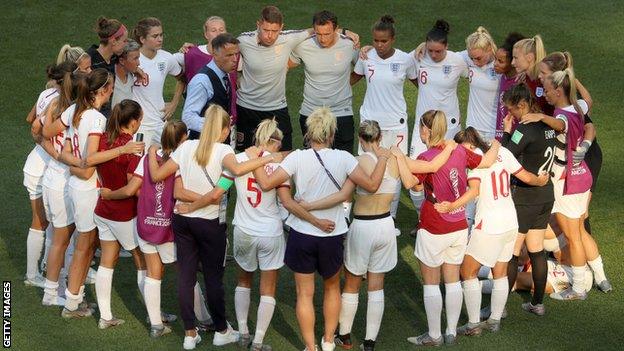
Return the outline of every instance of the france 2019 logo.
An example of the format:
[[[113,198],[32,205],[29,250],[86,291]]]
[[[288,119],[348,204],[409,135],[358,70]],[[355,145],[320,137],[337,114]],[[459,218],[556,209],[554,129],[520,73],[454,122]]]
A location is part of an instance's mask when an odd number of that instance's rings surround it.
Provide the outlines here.
[[[397,73],[399,71],[400,67],[400,63],[391,63],[390,67],[392,72],[395,73]]]
[[[451,66],[449,65],[444,65],[443,67],[443,71],[444,75],[448,76],[451,72]]]

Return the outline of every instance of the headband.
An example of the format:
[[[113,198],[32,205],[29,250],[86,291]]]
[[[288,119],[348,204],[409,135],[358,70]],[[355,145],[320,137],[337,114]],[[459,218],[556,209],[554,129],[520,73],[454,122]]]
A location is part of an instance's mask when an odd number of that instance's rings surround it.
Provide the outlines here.
[[[118,30],[112,35],[108,38],[107,38],[108,40],[112,39],[116,39],[122,36],[127,30],[125,26],[125,25],[122,24]]]

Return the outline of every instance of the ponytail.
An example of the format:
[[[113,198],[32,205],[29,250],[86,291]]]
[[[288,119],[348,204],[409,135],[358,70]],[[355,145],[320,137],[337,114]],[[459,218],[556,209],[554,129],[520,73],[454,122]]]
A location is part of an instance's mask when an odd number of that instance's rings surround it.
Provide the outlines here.
[[[283,136],[282,131],[278,127],[278,122],[274,119],[266,119],[261,122],[258,126],[255,133],[254,137],[256,146],[265,146],[269,144],[273,140],[282,140]]]
[[[379,125],[377,121],[371,120],[365,120],[360,123],[358,132],[358,136],[364,141],[369,143],[378,142],[381,138],[381,130]]]
[[[460,144],[464,143],[468,143],[474,146],[479,149],[484,153],[485,153],[489,150],[490,146],[483,140],[481,136],[475,128],[471,127],[467,127],[466,129],[457,133],[454,137],[454,141]]]
[[[103,68],[99,68],[94,70],[83,79],[79,79],[77,82],[77,88],[76,109],[72,120],[72,124],[76,129],[79,125],[81,117],[83,112],[94,107],[95,98],[97,93],[100,89],[106,89],[113,81],[110,72]]]
[[[108,118],[106,126],[106,132],[108,136],[107,143],[111,146],[121,133],[121,128],[126,127],[134,120],[140,120],[142,116],[142,111],[141,107],[137,102],[127,99],[123,99],[120,103],[116,104],[112,111],[111,116]]]
[[[170,155],[182,142],[187,134],[187,128],[186,124],[181,121],[170,121],[165,124],[161,137],[161,149],[163,153],[162,161],[165,161],[169,159]]]
[[[539,69],[537,64],[542,61],[546,57],[546,53],[542,39],[539,34],[529,39],[523,39],[519,41],[514,45],[514,49],[520,49],[524,55],[533,54],[534,58],[532,65],[527,72],[532,79],[535,79],[539,74]]]
[[[426,37],[426,41],[438,42],[446,45],[448,42],[448,35],[450,30],[450,26],[448,22],[443,19],[438,19],[435,23],[432,29],[428,32]]]
[[[467,50],[481,49],[486,52],[490,52],[494,56],[496,52],[497,47],[489,32],[483,27],[479,26],[475,32],[469,35],[466,39],[466,46]]]
[[[562,71],[568,68],[573,68],[571,53],[567,52],[554,52],[545,57],[541,62],[545,64],[549,68],[551,72]]]
[[[577,102],[577,95],[574,72],[572,68],[567,68],[562,71],[557,71],[550,75],[548,78],[556,89],[561,87],[569,102],[573,106],[575,110],[581,117],[585,114],[580,107]]]
[[[386,31],[390,33],[391,38],[395,38],[395,27],[394,25],[395,21],[393,17],[389,15],[384,15],[375,23],[373,27],[373,31]]]
[[[444,142],[445,135],[447,130],[446,116],[444,112],[440,110],[429,110],[422,115],[420,121],[420,125],[426,127],[430,130],[430,133],[428,142],[428,146],[436,146]]]
[[[208,164],[214,143],[218,143],[223,129],[229,126],[230,122],[230,117],[226,111],[221,106],[213,104],[206,109],[204,125],[201,132],[197,149],[195,153],[195,159],[199,166],[204,167]]]

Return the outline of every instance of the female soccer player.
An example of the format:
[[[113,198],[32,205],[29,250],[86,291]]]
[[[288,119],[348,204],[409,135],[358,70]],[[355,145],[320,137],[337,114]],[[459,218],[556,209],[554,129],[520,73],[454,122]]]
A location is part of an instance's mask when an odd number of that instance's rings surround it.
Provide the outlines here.
[[[508,111],[503,101],[503,97],[504,93],[517,83],[517,72],[511,63],[513,58],[512,55],[514,44],[518,41],[525,38],[521,34],[513,32],[509,33],[503,44],[500,46],[496,52],[496,60],[494,66],[496,73],[500,75],[500,79],[498,91],[497,104],[496,129],[496,139],[500,141],[502,140],[504,124],[503,120],[507,116]],[[515,129],[516,122],[512,125]]]
[[[366,77],[367,88],[363,103],[360,109],[360,119],[377,121],[381,129],[381,146],[387,148],[397,146],[407,155],[408,141],[408,119],[405,99],[403,93],[404,81],[408,79],[417,85],[415,65],[410,55],[394,47],[396,33],[394,25],[394,18],[388,15],[384,15],[373,25],[373,46],[375,50],[368,52],[367,58],[358,60],[351,75],[351,84],[354,85],[364,77]],[[393,218],[396,218],[400,193],[400,183],[396,182],[397,187],[390,211]]]
[[[45,282],[39,270],[39,264],[46,240],[48,243],[48,248],[51,243],[53,231],[49,227],[49,234],[45,235],[49,225],[46,215],[44,204],[42,183],[44,173],[51,158],[47,150],[54,154],[53,146],[49,139],[39,137],[44,118],[52,102],[57,99],[61,90],[66,73],[71,73],[70,68],[76,68],[68,63],[47,67],[47,78],[51,83],[51,87],[41,92],[35,104],[25,119],[31,126],[31,130],[36,142],[35,146],[29,154],[23,168],[24,179],[23,183],[28,192],[31,204],[32,218],[26,242],[27,246],[27,261],[26,274],[24,280],[24,284],[43,288]]]
[[[442,213],[449,213],[464,205],[474,197],[478,197],[475,222],[462,264],[460,273],[463,283],[464,298],[469,319],[468,323],[458,328],[457,332],[461,335],[479,335],[484,326],[491,331],[499,331],[502,314],[505,306],[508,294],[507,264],[512,256],[518,228],[515,208],[511,195],[511,175],[527,184],[536,186],[545,185],[549,180],[549,175],[545,172],[538,177],[524,169],[509,150],[503,147],[499,149],[497,161],[489,168],[468,171],[468,180],[470,188],[461,198],[454,201],[435,204],[435,208]],[[491,314],[485,325],[480,324],[481,290],[478,278],[478,272],[482,265],[491,267],[493,276]],[[480,148],[482,152],[487,152],[490,146],[482,140],[479,133],[472,126],[456,135],[455,141],[470,149]]]
[[[66,43],[60,50],[55,63],[59,64],[63,62],[68,61],[77,65],[76,70],[85,73],[90,73],[92,69],[91,66],[91,57],[80,47],[73,47]]]
[[[223,282],[226,242],[225,210],[227,205],[225,201],[219,201],[223,192],[217,195],[217,204],[212,204],[186,214],[174,214],[172,221],[179,265],[178,296],[185,332],[183,347],[187,349],[194,349],[201,339],[195,328],[195,315],[193,311],[193,293],[199,260],[201,260],[207,293],[209,309],[217,331],[214,335],[213,344],[217,346],[239,341],[239,334],[226,322]],[[176,195],[178,202],[193,202],[209,189],[217,188],[217,183],[224,167],[237,176],[245,174],[270,162],[280,161],[279,154],[274,154],[242,163],[238,163],[230,146],[222,143],[229,134],[230,117],[220,106],[212,105],[206,111],[206,120],[199,140],[187,140],[177,149],[163,165],[159,167],[154,148],[150,148],[150,176],[153,182],[161,181],[179,170],[184,188],[198,194],[180,193]]]
[[[559,293],[551,294],[551,298],[562,300],[586,299],[587,295],[583,288],[585,270],[586,256],[581,235],[582,227],[581,217],[586,213],[592,179],[589,169],[584,160],[577,163],[573,159],[573,153],[581,144],[583,137],[583,117],[587,109],[582,109],[577,102],[574,72],[568,67],[565,71],[557,71],[546,78],[544,84],[547,99],[550,104],[555,107],[554,117],[543,114],[533,114],[526,121],[542,121],[547,125],[559,132],[554,156],[553,177],[555,200],[552,211],[556,216],[559,225],[565,234],[570,248],[573,277],[572,287]]]
[[[423,114],[430,110],[441,110],[447,118],[447,127],[446,138],[451,139],[460,129],[460,114],[457,93],[457,85],[460,77],[466,77],[468,73],[467,65],[460,55],[448,50],[448,42],[449,24],[444,20],[438,20],[427,35],[422,58],[415,57],[419,87],[416,110],[416,119],[413,130],[409,155],[414,159],[428,148],[419,138],[420,119]],[[424,197],[424,191],[410,190],[410,196],[417,210],[420,210]],[[417,56],[421,50],[415,50]]]
[[[297,289],[297,318],[307,350],[315,350],[314,324],[315,316],[313,304],[315,271],[319,272],[324,281],[324,295],[323,310],[325,325],[321,346],[322,350],[334,350],[334,338],[341,306],[339,273],[343,262],[343,240],[348,229],[341,204],[336,204],[330,208],[303,213],[287,208],[292,212],[285,223],[291,228],[287,244],[284,263],[294,272]],[[330,149],[336,130],[336,117],[326,108],[321,108],[314,111],[306,120],[307,132],[305,137],[312,148],[304,150],[297,150],[287,156],[278,169],[268,177],[262,168],[253,173],[264,191],[277,187],[292,177],[296,184],[297,190],[296,197],[308,203],[339,191],[347,178],[369,192],[377,191],[382,180],[389,152],[381,149],[377,151],[379,160],[370,176],[358,165],[356,158],[345,151]]]
[[[271,320],[276,303],[275,296],[278,271],[283,265],[285,248],[286,247],[276,190],[262,191],[251,172],[235,178],[237,198],[233,222],[234,228],[234,238],[233,247],[234,257],[239,267],[238,282],[234,296],[235,308],[240,336],[239,344],[257,351],[270,350],[270,345],[263,345],[263,339]],[[279,130],[277,120],[266,119],[259,124],[255,134],[255,142],[262,156],[279,152],[283,133]],[[257,315],[256,330],[252,340],[247,326],[253,273],[259,268],[261,272],[260,285],[260,301]],[[178,205],[178,213],[188,213],[206,205],[210,197],[203,198],[189,205]],[[238,162],[248,161],[250,157],[245,152],[235,155]],[[277,168],[278,164],[269,164],[264,167],[270,174]],[[289,184],[281,185],[290,189]],[[226,173],[226,177],[233,177]]]
[[[515,206],[519,228],[514,254],[509,262],[507,275],[509,288],[513,287],[518,273],[518,259],[522,246],[526,244],[532,268],[533,279],[535,286],[531,301],[523,304],[522,308],[527,311],[542,316],[545,312],[543,300],[547,271],[546,257],[543,249],[544,233],[547,227],[554,200],[552,181],[541,187],[535,187],[516,179],[512,196]],[[535,98],[525,84],[518,84],[506,92],[502,98],[510,114],[505,118],[504,133],[502,143],[521,163],[524,169],[535,174],[543,172],[550,172],[552,165],[556,140],[556,134],[554,130],[546,125],[541,123],[518,124],[512,132],[512,117],[521,122],[528,118],[530,113],[539,112],[540,110]]]
[[[74,214],[76,229],[79,233],[69,272],[65,306],[62,312],[63,318],[76,318],[90,316],[94,311],[88,307],[78,305],[83,301],[84,282],[94,251],[95,238],[97,230],[93,215],[98,196],[97,185],[97,175],[94,167],[83,169],[70,167],[71,176],[68,181],[69,193],[75,213]],[[93,153],[97,152],[100,137],[104,131],[106,120],[104,116],[98,111],[109,99],[113,89],[113,76],[105,69],[95,69],[85,79],[78,82],[76,104],[72,111],[72,107],[68,108],[54,124],[62,123],[69,126],[67,139],[63,148],[63,159],[65,163],[71,166],[74,162],[70,160],[77,158],[83,160]]]
[[[596,131],[592,121],[587,112],[584,117],[584,130],[583,141],[580,146],[573,154],[574,160],[578,162],[585,160],[592,175],[592,185],[590,189],[589,202],[591,202],[592,195],[595,190],[602,163],[602,151],[596,137]],[[594,273],[594,279],[599,289],[604,292],[612,290],[611,284],[606,277],[601,257],[594,239],[590,235],[591,229],[588,210],[584,215],[584,228],[582,228],[582,234],[583,246],[586,253],[588,264]],[[555,52],[550,54],[539,63],[540,72],[539,79],[543,82],[546,77],[556,71],[561,71],[567,68],[572,68],[572,58],[569,52]],[[588,110],[591,110],[592,100],[589,93],[577,78],[575,82],[577,90],[588,106]]]
[[[112,108],[124,99],[133,99],[133,87],[137,79],[135,74],[139,65],[140,46],[136,41],[129,39],[126,44],[115,65],[115,80],[114,91],[111,102]]]
[[[463,259],[467,242],[467,223],[463,206],[448,214],[440,214],[434,208],[434,203],[441,201],[454,201],[466,192],[467,183],[466,176],[466,169],[489,167],[496,159],[499,143],[493,140],[493,147],[482,157],[461,146],[455,148],[447,162],[435,173],[418,173],[415,177],[405,160],[399,160],[399,168],[403,184],[408,189],[420,182],[424,185],[426,199],[422,207],[418,233],[415,245],[415,255],[419,260],[424,283],[423,289],[425,309],[429,328],[428,332],[416,337],[409,337],[408,341],[417,345],[438,346],[444,343],[455,344],[456,328],[462,306],[462,289],[459,280],[460,265]],[[432,110],[425,113],[420,119],[419,136],[429,149],[418,156],[418,159],[428,161],[442,152],[442,146],[445,142],[444,137],[447,133],[446,126],[447,118],[442,110]],[[441,332],[442,297],[439,287],[441,271],[443,272],[446,290],[446,304],[447,328],[443,339]]]
[[[534,97],[535,97],[539,107],[546,115],[551,115],[554,109],[546,102],[543,85],[539,79],[539,64],[546,55],[546,53],[541,36],[537,35],[533,37],[520,40],[513,45],[513,56],[512,63],[518,75],[518,81],[526,84]]]
[[[489,140],[494,139],[495,135],[496,110],[497,106],[497,95],[500,76],[494,69],[495,63],[495,56],[497,49],[496,45],[490,34],[485,28],[480,26],[477,30],[466,38],[466,50],[459,53],[464,59],[468,68],[469,92],[466,125],[475,128],[485,140]]]
[[[139,21],[133,32],[134,39],[141,45],[139,62],[142,70],[148,78],[146,82],[141,82],[133,87],[134,100],[140,104],[144,112],[144,117],[139,132],[143,133],[145,142],[147,147],[153,143],[158,143],[165,123],[175,112],[185,86],[181,67],[176,61],[172,54],[162,49],[163,41],[163,31],[161,22],[157,18],[149,17]],[[173,99],[168,103],[164,102],[163,94],[165,81],[167,75],[175,76],[177,80]]]

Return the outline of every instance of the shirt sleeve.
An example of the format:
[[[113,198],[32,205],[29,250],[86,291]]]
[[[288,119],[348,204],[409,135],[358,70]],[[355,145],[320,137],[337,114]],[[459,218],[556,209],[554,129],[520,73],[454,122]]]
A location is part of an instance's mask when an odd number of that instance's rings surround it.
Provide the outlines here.
[[[148,156],[146,155],[144,155],[139,161],[137,164],[136,168],[134,170],[133,175],[138,177],[143,178],[144,174],[144,163]]]
[[[307,30],[293,30],[293,31],[286,34],[287,38],[287,42],[291,49],[293,49],[310,37],[310,35]]]
[[[297,163],[300,151],[301,150],[294,150],[296,151],[292,152],[288,155],[286,157],[279,165],[287,174],[291,177],[296,173]]]
[[[88,111],[84,113],[91,113],[98,114],[92,119],[92,123],[89,128],[88,135],[101,135],[103,134],[105,129],[106,121],[105,117],[98,112],[96,111]]]
[[[127,168],[126,173],[131,174],[133,174],[138,166],[138,165],[142,159],[142,157],[133,154],[129,154],[128,156],[129,158],[129,162]]]
[[[183,69],[184,69],[185,65],[184,57],[185,57],[183,53],[177,52],[173,54],[173,56],[177,64]]]
[[[482,157],[482,156],[475,153],[467,149],[465,151],[466,153],[467,168],[472,169],[479,167],[477,166],[481,163]]]
[[[302,50],[301,46],[304,44],[302,43],[294,49],[293,50],[291,53],[289,58],[290,60],[298,65],[300,65],[302,61],[300,51]]]
[[[509,171],[514,175],[521,171],[523,168],[522,166],[510,151],[504,148],[500,148],[499,154],[503,153],[502,154],[504,162],[504,168]]]
[[[365,74],[366,61],[361,59],[358,59],[354,67],[354,73],[355,73],[361,76],[364,76]]]
[[[457,64],[460,71],[460,76],[464,78],[467,78],[469,74],[469,71],[468,64],[464,59],[460,57],[457,61]],[[468,57],[469,61],[470,59],[467,54],[465,55]]]
[[[563,121],[565,125],[563,130],[562,133],[566,133],[568,130],[568,123],[567,116],[566,116],[562,114],[558,114],[555,118]]]
[[[213,98],[214,92],[212,85],[207,75],[203,74],[196,74],[191,80],[187,89],[187,95],[182,113],[182,120],[190,130],[201,132],[204,123],[204,119],[201,115],[201,111],[209,100]]]
[[[345,162],[345,168],[347,175],[349,175],[355,170],[358,165],[358,161],[357,160],[354,156],[349,153],[345,151],[341,151],[343,152],[343,156],[341,157]]]
[[[173,55],[169,55],[168,59],[167,60],[168,70],[168,74],[174,76],[175,76],[179,75],[182,71],[182,65],[179,64],[177,60]]]
[[[414,58],[413,59],[413,54],[410,54],[406,62],[407,67],[406,71],[406,75],[407,79],[412,80],[417,79],[417,75],[416,62]]]

